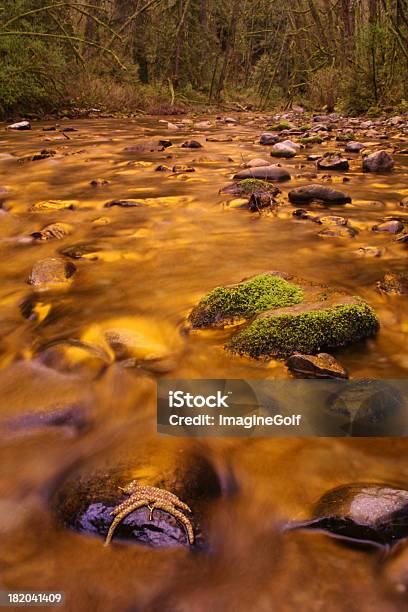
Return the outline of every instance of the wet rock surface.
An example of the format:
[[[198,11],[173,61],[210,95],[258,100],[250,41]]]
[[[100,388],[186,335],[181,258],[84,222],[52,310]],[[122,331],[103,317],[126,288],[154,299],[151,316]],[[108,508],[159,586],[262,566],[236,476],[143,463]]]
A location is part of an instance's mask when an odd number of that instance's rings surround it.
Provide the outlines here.
[[[320,201],[326,204],[345,204],[351,202],[351,197],[342,192],[326,186],[317,184],[312,184],[306,186],[295,188],[289,192],[289,201],[293,204],[307,204],[316,201]]]
[[[371,154],[364,158],[363,163],[363,170],[366,172],[388,172],[392,170],[394,166],[394,161],[391,155],[386,151],[382,150]]]
[[[250,324],[233,336],[226,346],[229,351],[254,358],[278,356],[282,357],[297,352],[309,354],[319,353],[325,348],[337,348],[374,335],[378,329],[378,323],[374,311],[362,300],[324,286],[307,282],[292,276],[276,272],[270,272],[243,281],[239,284],[217,288],[205,296],[190,314],[189,321],[193,329],[221,327],[246,321]]]
[[[343,379],[348,378],[348,373],[344,368],[332,355],[325,353],[320,353],[316,355],[307,355],[297,354],[290,356],[286,363],[287,367],[298,377],[305,378],[314,378],[318,379],[325,378],[339,378]]]
[[[322,496],[314,510],[314,519],[304,523],[303,528],[322,530],[339,538],[362,544],[389,546],[408,536],[408,523],[407,519],[408,503],[408,491],[388,484],[368,483],[353,483],[333,489]]]
[[[288,170],[280,166],[274,165],[269,165],[271,166],[250,168],[250,169],[241,171],[235,174],[233,178],[240,180],[250,179],[251,178],[268,181],[277,181],[277,182],[290,180],[291,176]]]
[[[328,153],[318,160],[316,164],[318,169],[320,170],[349,171],[349,163],[347,159],[341,157],[341,155],[337,153]]]
[[[377,282],[377,286],[379,290],[385,293],[393,295],[404,295],[408,294],[408,275],[404,273],[387,273],[381,280]]]
[[[199,454],[186,451],[179,455],[173,443],[163,443],[159,451],[157,442],[139,448],[137,456],[124,458],[116,465],[89,473],[82,472],[67,480],[56,494],[53,505],[59,521],[64,525],[81,533],[105,538],[114,517],[110,514],[117,506],[128,498],[121,488],[126,488],[134,479],[141,486],[154,486],[174,494],[191,508],[192,512],[185,514],[192,524],[194,533],[194,542],[192,546],[199,549],[205,546],[205,535],[203,531],[205,505],[221,496],[221,487],[217,474],[209,461]],[[159,509],[154,510],[150,519],[150,510],[146,505],[131,512],[118,525],[113,536],[113,544],[120,542],[130,544],[138,543],[155,548],[165,548],[179,546],[191,548],[184,525],[169,512]],[[155,459],[155,448],[159,454]]]
[[[71,263],[61,258],[52,257],[43,259],[35,263],[30,274],[28,281],[33,286],[38,289],[57,288],[65,286],[70,280],[77,268]]]

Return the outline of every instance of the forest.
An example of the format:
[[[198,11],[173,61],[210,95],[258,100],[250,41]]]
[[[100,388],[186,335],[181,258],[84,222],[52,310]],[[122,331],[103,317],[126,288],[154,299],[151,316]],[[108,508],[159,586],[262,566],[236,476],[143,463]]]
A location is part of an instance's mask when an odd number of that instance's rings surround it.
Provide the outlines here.
[[[163,114],[169,106],[169,114],[191,108],[210,109],[220,107],[256,110],[290,107],[297,103],[309,109],[338,110],[349,115],[367,113],[374,116],[388,107],[404,113],[408,105],[408,33],[408,0],[188,0],[0,0],[0,114],[5,117],[21,114],[38,117],[51,113],[69,116],[90,108],[113,113],[156,112]]]

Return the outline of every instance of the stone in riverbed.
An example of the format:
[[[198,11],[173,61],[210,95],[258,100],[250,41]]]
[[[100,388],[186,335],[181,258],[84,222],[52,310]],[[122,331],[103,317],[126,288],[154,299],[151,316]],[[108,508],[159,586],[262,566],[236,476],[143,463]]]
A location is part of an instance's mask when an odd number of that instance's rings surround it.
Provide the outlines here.
[[[295,157],[297,150],[292,147],[283,143],[276,143],[272,148],[271,152],[271,156],[274,157],[285,158],[287,159]]]
[[[123,152],[130,153],[140,153],[157,152],[161,152],[165,150],[165,147],[159,143],[149,142],[146,142],[134,145],[125,148]]]
[[[404,228],[404,224],[400,221],[396,219],[388,220],[376,225],[372,226],[372,231],[379,232],[383,232],[395,234],[402,232]]]
[[[31,236],[37,240],[46,241],[53,239],[61,239],[72,233],[73,227],[72,225],[65,223],[57,223],[59,222],[45,226],[42,230],[31,233]]]
[[[274,196],[281,192],[279,188],[266,181],[256,179],[248,178],[227,185],[220,189],[219,193],[224,195],[245,196],[250,196],[254,193],[260,194],[261,193],[265,193]]]
[[[257,179],[267,181],[274,181],[281,182],[285,181],[290,180],[291,176],[287,169],[278,165],[271,165],[264,167],[260,167],[250,168],[246,170],[241,171],[235,174],[233,178],[237,180],[252,179]]]
[[[71,262],[68,262],[64,259],[51,257],[40,260],[34,264],[28,282],[39,290],[56,289],[66,286],[77,269]]]
[[[279,136],[275,134],[267,133],[263,133],[260,138],[259,144],[264,145],[272,145],[278,142],[279,140]]]
[[[67,209],[72,210],[78,207],[79,202],[75,200],[50,200],[46,201],[41,201],[36,203],[31,206],[30,211],[34,212],[38,212],[56,210],[60,210]]]
[[[329,491],[322,496],[314,509],[312,520],[290,526],[289,529],[310,529],[323,530],[336,537],[361,544],[389,546],[408,536],[408,491],[385,483],[381,484],[368,482],[343,485]]]
[[[109,457],[109,464],[94,468],[83,468],[65,481],[55,496],[52,505],[58,519],[61,524],[82,534],[98,536],[105,539],[113,520],[112,510],[129,497],[122,490],[135,480],[139,486],[153,486],[177,495],[179,499],[191,508],[191,513],[183,511],[194,528],[194,548],[201,548],[206,538],[204,514],[206,505],[221,496],[222,492],[220,480],[215,469],[209,460],[190,445],[185,446],[181,454],[178,442],[164,439],[157,443],[153,441],[143,444],[128,444],[122,452]],[[171,513],[157,508],[151,515],[148,507],[144,506],[129,513],[118,525],[113,536],[112,545],[118,542],[140,544],[156,548],[164,548],[181,546],[186,547],[190,546],[185,528]]]
[[[356,252],[356,254],[363,256],[374,257],[381,257],[385,250],[374,246],[364,246],[359,248]]]
[[[330,170],[337,171],[349,171],[349,163],[347,159],[343,158],[337,153],[334,154],[328,153],[318,160],[316,165],[318,169],[326,171]]]
[[[29,121],[25,120],[12,124],[8,126],[8,129],[19,131],[22,131],[31,130],[31,125]]]
[[[345,150],[346,152],[353,153],[359,153],[363,148],[364,150],[365,146],[363,143],[356,141],[349,141],[346,145]]]
[[[394,161],[391,155],[385,150],[381,150],[371,154],[364,158],[363,163],[363,171],[368,172],[388,172],[392,170],[394,165]]]
[[[174,368],[183,347],[183,341],[177,329],[167,322],[159,322],[150,317],[121,317],[117,319],[110,319],[90,326],[81,336],[80,340],[84,345],[96,347],[95,349],[103,352],[109,357],[109,361],[119,361],[125,367],[140,367],[149,371],[160,372],[170,371]]]
[[[192,148],[196,149],[198,148],[202,148],[203,146],[200,142],[193,140],[189,141],[187,141],[182,144],[181,147],[184,148]]]
[[[270,165],[270,162],[263,159],[258,158],[254,158],[245,163],[244,165],[246,168],[261,167]]]
[[[132,199],[128,199],[126,200],[113,200],[109,202],[105,203],[104,208],[120,207],[123,208],[136,208],[145,207],[146,205],[145,203],[137,200]]]
[[[290,191],[288,196],[289,200],[292,204],[307,204],[316,201],[320,201],[326,204],[345,204],[351,202],[351,198],[342,192],[323,185],[315,184],[308,185],[296,188]]]
[[[320,232],[319,232],[318,236],[324,238],[346,238],[344,237],[352,238],[356,236],[357,232],[355,229],[350,227],[333,226],[324,229]]]
[[[332,355],[325,353],[320,353],[316,355],[311,355],[295,354],[289,357],[289,358],[286,362],[287,367],[298,376],[304,378],[339,378],[343,379],[348,378],[348,373],[344,368]]]
[[[348,219],[344,218],[344,217],[332,215],[327,215],[329,216],[324,216],[319,218],[320,223],[325,225],[336,226],[344,226],[348,225]]]
[[[251,212],[258,212],[262,209],[270,207],[278,204],[272,197],[271,193],[259,192],[253,192],[248,203],[248,207]]]
[[[403,273],[386,273],[383,278],[383,279],[377,282],[377,286],[379,290],[388,294],[399,295],[404,295],[408,294],[408,275]]]
[[[350,344],[375,334],[379,326],[374,310],[363,300],[324,286],[307,282],[275,271],[253,277],[235,285],[218,287],[205,296],[190,314],[189,321],[193,329],[221,327],[249,323],[244,329],[232,337],[225,347],[232,352],[256,358],[263,357],[284,357],[297,352],[312,354]]]
[[[403,198],[400,202],[400,206],[406,208],[408,208],[408,197]]]

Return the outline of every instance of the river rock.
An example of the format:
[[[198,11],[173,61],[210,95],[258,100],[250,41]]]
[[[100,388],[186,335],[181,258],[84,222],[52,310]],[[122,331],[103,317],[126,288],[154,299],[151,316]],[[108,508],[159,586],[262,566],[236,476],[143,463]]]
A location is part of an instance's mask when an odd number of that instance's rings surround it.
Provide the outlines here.
[[[254,193],[260,194],[263,193],[273,196],[277,195],[281,192],[279,188],[267,181],[252,179],[246,179],[228,184],[220,189],[219,193],[225,195],[232,195],[240,197],[249,197]]]
[[[291,176],[288,170],[278,165],[270,165],[265,167],[257,167],[241,171],[235,174],[233,178],[238,180],[251,179],[256,179],[268,181],[276,181],[278,182],[290,180]]]
[[[122,200],[118,199],[120,200],[113,200],[104,204],[104,208],[120,207],[123,208],[136,208],[145,207],[146,205],[145,203],[138,200],[130,199]]]
[[[408,536],[408,491],[390,484],[368,483],[353,483],[340,486],[325,493],[320,499],[314,508],[313,519],[297,526],[299,528],[323,530],[339,538],[362,544],[389,546]]]
[[[297,151],[293,147],[286,145],[283,143],[277,143],[273,145],[271,152],[271,156],[274,157],[288,158],[292,158],[296,155]]]
[[[347,159],[343,158],[337,153],[334,154],[328,153],[318,160],[316,165],[318,169],[326,171],[330,170],[337,171],[349,171],[349,164]]]
[[[67,236],[72,233],[73,226],[67,223],[58,223],[58,222],[46,226],[39,231],[34,232],[30,235],[37,240],[44,241],[55,239],[59,240]]]
[[[364,246],[359,248],[356,252],[356,254],[364,256],[373,257],[381,257],[384,253],[384,249],[378,248],[380,247],[370,246]]]
[[[202,148],[203,146],[202,144],[195,140],[190,140],[192,141],[187,141],[182,144],[181,147],[184,148],[194,148],[192,149]]]
[[[72,263],[60,258],[50,257],[38,261],[34,264],[28,282],[38,289],[57,289],[66,286],[77,269]]]
[[[146,153],[161,152],[165,150],[164,146],[158,143],[152,142],[144,142],[138,144],[127,147],[124,150],[124,152],[129,153]]]
[[[191,166],[180,164],[176,164],[178,165],[173,166],[172,171],[174,173],[190,173],[195,172],[195,168],[194,168]]]
[[[251,212],[258,212],[262,209],[270,207],[274,205],[276,206],[277,202],[273,198],[271,193],[259,192],[259,191],[251,194],[250,199],[248,203],[248,207]]]
[[[259,143],[259,144],[264,145],[272,145],[278,142],[279,140],[279,136],[275,134],[269,133],[263,133],[260,138]]]
[[[348,219],[344,218],[344,217],[332,215],[327,215],[329,216],[324,216],[319,218],[319,221],[321,224],[333,226],[344,226],[348,225]]]
[[[36,203],[31,206],[30,211],[35,212],[43,212],[55,210],[62,210],[64,209],[73,210],[79,206],[79,202],[75,200],[49,200],[45,201],[41,201]]]
[[[289,356],[294,353],[315,354],[325,349],[331,349],[347,345],[375,334],[379,326],[375,313],[369,305],[358,297],[353,297],[331,288],[305,281],[289,275],[277,272],[269,272],[245,280],[235,285],[217,287],[205,296],[189,315],[189,323],[193,329],[228,327],[247,322],[247,326],[243,328],[227,343],[226,348],[232,352],[256,358]]]
[[[205,542],[206,534],[204,514],[206,504],[221,497],[221,485],[217,474],[210,461],[190,445],[185,445],[181,454],[178,442],[164,439],[159,443],[152,441],[142,444],[131,444],[128,451],[123,451],[114,456],[110,455],[108,465],[103,465],[99,468],[83,468],[78,472],[71,475],[62,485],[55,495],[52,505],[58,520],[61,524],[82,534],[97,536],[105,539],[113,519],[111,515],[112,510],[129,497],[122,489],[135,480],[140,486],[153,486],[177,495],[179,499],[190,507],[191,513],[183,510],[183,514],[188,518],[193,528],[194,536],[193,548],[202,548]],[[147,545],[154,548],[183,547],[190,547],[185,527],[171,514],[163,510],[156,509],[151,516],[148,508],[144,506],[129,513],[118,525],[114,533],[111,546],[121,542]]]
[[[8,129],[19,131],[22,131],[31,130],[31,125],[29,121],[25,120],[12,124],[8,126]]]
[[[351,238],[356,236],[357,232],[354,228],[348,227],[333,226],[324,229],[318,233],[318,236],[324,238],[338,238],[351,237]]]
[[[408,275],[403,273],[386,273],[383,278],[383,279],[377,282],[377,286],[379,290],[388,294],[400,295],[404,295],[408,294]]]
[[[183,341],[177,329],[172,325],[164,321],[160,322],[152,318],[139,316],[133,317],[120,317],[116,319],[108,319],[92,325],[81,335],[80,340],[83,344],[96,347],[100,351],[104,352],[109,362],[118,361],[126,367],[141,367],[149,371],[160,372],[171,371],[176,365],[183,348]]]
[[[394,161],[391,155],[385,150],[381,150],[365,157],[363,161],[363,171],[368,172],[387,172],[392,170],[394,165]]]
[[[403,198],[400,202],[400,206],[406,208],[408,208],[408,197]]]
[[[323,185],[315,184],[312,184],[296,188],[290,191],[288,196],[289,200],[292,204],[307,204],[316,201],[320,201],[326,204],[345,204],[351,202],[351,198],[342,192]]]
[[[109,180],[99,178],[91,181],[90,184],[93,187],[99,188],[107,186],[110,182]]]
[[[267,166],[270,165],[270,162],[263,159],[258,158],[254,158],[245,163],[244,166],[248,168],[259,167]]]
[[[346,152],[353,153],[358,153],[366,147],[363,143],[356,141],[349,141],[346,145],[345,150]]]
[[[404,228],[404,224],[398,220],[394,219],[392,220],[388,220],[383,222],[372,227],[372,231],[379,232],[383,232],[395,234],[402,232]]]
[[[316,355],[311,355],[293,354],[286,362],[287,367],[298,376],[305,378],[341,378],[343,379],[348,378],[348,373],[343,367],[332,355],[325,353],[320,353]]]

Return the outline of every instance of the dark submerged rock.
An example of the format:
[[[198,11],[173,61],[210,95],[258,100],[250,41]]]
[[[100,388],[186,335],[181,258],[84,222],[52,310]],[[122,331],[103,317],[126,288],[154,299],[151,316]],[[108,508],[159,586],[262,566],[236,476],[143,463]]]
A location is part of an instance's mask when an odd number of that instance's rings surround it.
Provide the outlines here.
[[[184,148],[191,148],[195,149],[202,148],[203,146],[201,143],[195,140],[190,140],[192,141],[187,141],[182,144],[181,147]]]
[[[269,133],[263,133],[260,138],[259,144],[264,145],[272,145],[278,142],[279,140],[279,136],[275,134]]]
[[[65,223],[58,223],[58,222],[46,226],[39,231],[34,232],[30,235],[37,240],[44,241],[55,239],[59,240],[70,234],[73,230],[73,226],[69,224]]]
[[[105,538],[113,519],[109,512],[128,497],[120,489],[135,480],[141,485],[154,486],[176,494],[182,501],[190,506],[192,513],[184,513],[193,525],[195,536],[194,547],[202,548],[203,542],[202,526],[205,504],[221,496],[221,484],[211,463],[200,454],[188,451],[180,454],[174,443],[163,443],[160,448],[150,444],[138,449],[137,454],[125,458],[117,464],[101,470],[96,470],[90,473],[84,472],[74,475],[66,481],[56,495],[53,504],[58,520],[64,525],[81,533]],[[113,538],[113,542],[124,541],[142,544],[155,548],[180,546],[190,547],[184,527],[170,514],[161,510],[155,510],[150,521],[148,507],[143,507],[128,514],[118,525]]]
[[[331,355],[327,353],[320,353],[316,355],[293,354],[286,362],[287,367],[299,377],[304,378],[341,378],[343,379],[348,378],[348,374],[344,367]]]
[[[137,208],[144,207],[147,205],[143,202],[131,199],[127,199],[129,200],[113,200],[109,202],[105,203],[104,207],[107,208],[117,207],[128,208]]]
[[[339,171],[349,171],[349,163],[347,159],[343,158],[337,153],[333,154],[329,153],[323,156],[316,164],[318,169],[328,171],[328,170]]]
[[[326,204],[345,204],[351,202],[351,198],[344,193],[327,186],[316,184],[309,185],[296,188],[290,191],[288,196],[289,200],[292,204],[306,204],[315,201],[320,201]]]
[[[389,546],[408,536],[408,491],[393,485],[373,483],[367,483],[354,483],[340,486],[324,494],[315,506],[312,520],[289,527],[289,529],[311,529],[322,530],[338,538],[361,544],[380,546]]]
[[[333,227],[328,227],[319,232],[318,236],[324,238],[343,238],[345,237],[352,238],[356,236],[357,232],[354,228],[341,226]]]
[[[325,413],[331,418],[333,424],[337,421],[338,426],[345,434],[353,436],[383,436],[388,434],[393,435],[397,431],[403,435],[405,426],[399,421],[404,408],[404,403],[399,391],[385,381],[379,380],[362,379],[351,383],[329,395],[326,399]]]
[[[402,232],[404,228],[404,224],[400,221],[396,219],[385,221],[384,222],[373,226],[371,231],[379,232],[383,232],[395,234]]]
[[[76,267],[71,263],[62,258],[56,258],[50,257],[39,261],[34,264],[28,282],[38,288],[42,289],[56,287],[66,285],[66,284],[76,271]]]
[[[388,294],[400,295],[404,295],[408,294],[408,274],[400,273],[388,273],[384,275],[383,279],[377,282],[377,286],[379,290]]]
[[[278,182],[290,180],[291,176],[288,170],[278,165],[271,165],[264,167],[257,167],[243,170],[234,175],[233,179],[239,180],[252,179],[256,179],[268,181],[276,181]]]

